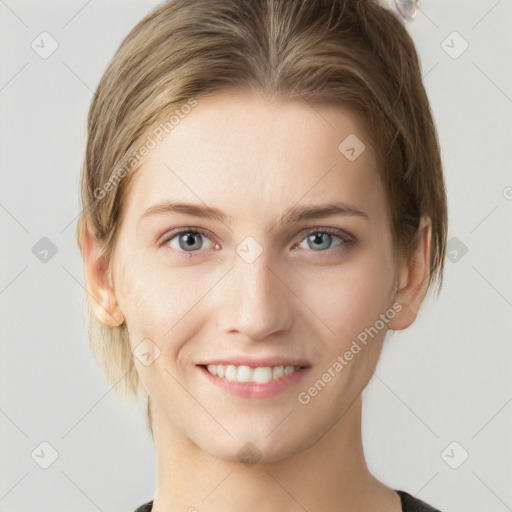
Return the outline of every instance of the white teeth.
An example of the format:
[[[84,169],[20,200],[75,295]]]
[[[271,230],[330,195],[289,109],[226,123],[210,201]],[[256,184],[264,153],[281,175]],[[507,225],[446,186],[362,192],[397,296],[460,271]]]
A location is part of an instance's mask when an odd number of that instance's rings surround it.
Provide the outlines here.
[[[259,383],[264,384],[272,380],[273,372],[272,368],[270,367],[258,367],[254,369],[253,374],[253,381]]]
[[[248,382],[250,381],[252,377],[253,371],[249,366],[240,366],[237,371],[236,378],[239,382]]]
[[[230,381],[236,381],[237,379],[237,370],[235,366],[233,365],[228,365],[225,370],[225,378]]]
[[[290,374],[295,371],[300,370],[301,366],[282,366],[268,367],[270,366],[253,368],[243,365],[239,366],[229,365],[207,365],[207,369],[212,375],[220,377],[232,382],[249,383],[251,382],[264,384]]]
[[[284,367],[282,366],[277,366],[273,368],[273,378],[274,380],[284,376]]]

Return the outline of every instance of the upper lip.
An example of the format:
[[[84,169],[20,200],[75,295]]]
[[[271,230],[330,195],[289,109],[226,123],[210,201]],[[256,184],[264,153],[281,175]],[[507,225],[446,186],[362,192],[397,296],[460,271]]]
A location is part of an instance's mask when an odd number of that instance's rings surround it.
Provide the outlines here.
[[[241,355],[239,356],[232,356],[224,358],[218,358],[198,363],[199,366],[216,365],[248,366],[253,368],[271,366],[293,366],[308,367],[312,365],[309,362],[303,359],[294,358],[285,356],[272,356],[261,358],[255,358]]]

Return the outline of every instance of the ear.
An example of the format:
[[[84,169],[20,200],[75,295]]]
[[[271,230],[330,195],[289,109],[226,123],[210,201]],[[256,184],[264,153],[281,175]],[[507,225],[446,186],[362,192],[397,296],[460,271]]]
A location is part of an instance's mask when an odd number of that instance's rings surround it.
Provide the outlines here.
[[[83,249],[83,253],[85,268],[85,276],[86,286],[95,315],[103,323],[112,327],[120,325],[124,322],[124,317],[118,306],[112,281],[108,262],[105,257],[101,252],[101,247],[97,240],[92,227],[88,221],[81,233],[81,245]]]
[[[398,273],[398,285],[394,301],[401,305],[401,309],[389,323],[389,328],[393,330],[401,330],[410,326],[416,318],[421,305],[427,292],[430,272],[431,221],[430,217],[421,217],[420,224],[418,230],[419,241],[418,245],[408,262],[403,262]]]

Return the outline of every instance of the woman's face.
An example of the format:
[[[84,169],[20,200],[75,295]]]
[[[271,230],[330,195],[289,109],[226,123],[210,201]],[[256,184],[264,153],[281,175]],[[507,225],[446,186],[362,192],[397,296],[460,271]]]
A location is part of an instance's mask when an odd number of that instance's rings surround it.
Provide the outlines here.
[[[119,236],[113,259],[113,281],[118,305],[126,320],[137,369],[151,400],[156,435],[182,435],[201,449],[219,457],[234,460],[253,455],[268,461],[284,458],[308,448],[338,423],[365,387],[375,368],[389,322],[400,306],[393,308],[396,274],[386,201],[369,140],[354,117],[341,109],[311,107],[307,103],[286,101],[269,103],[255,93],[239,92],[200,98],[196,107],[151,151],[134,177],[124,204]],[[211,375],[205,365],[217,365],[218,376]],[[296,367],[292,373],[279,367]]]

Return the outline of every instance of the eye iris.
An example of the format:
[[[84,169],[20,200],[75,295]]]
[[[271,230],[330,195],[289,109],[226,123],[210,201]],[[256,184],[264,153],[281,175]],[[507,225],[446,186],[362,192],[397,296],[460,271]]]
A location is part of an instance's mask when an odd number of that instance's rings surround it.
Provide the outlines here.
[[[324,249],[329,248],[331,244],[331,235],[327,233],[316,233],[311,235],[308,238],[308,244],[309,246],[309,242],[314,242],[315,244],[318,242],[322,243],[322,237],[328,237],[327,241],[327,245],[326,247],[324,242],[324,246],[318,245],[317,245],[312,248],[317,248]]]
[[[201,234],[183,233],[179,235],[179,242],[180,248],[185,250],[194,249],[199,249],[201,246],[201,238],[200,240]],[[184,241],[184,244],[181,242]]]
[[[201,233],[197,232],[186,232],[177,234],[180,248],[186,251],[197,250],[202,247]],[[330,248],[332,241],[332,235],[329,233],[324,233],[319,232],[311,234],[307,237],[307,241],[310,248],[323,250]]]

